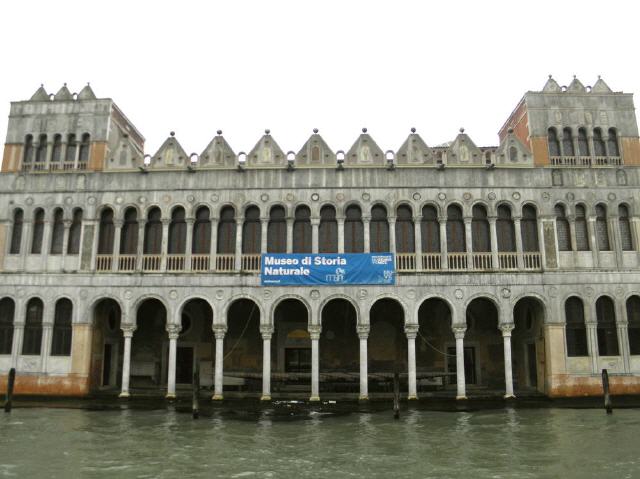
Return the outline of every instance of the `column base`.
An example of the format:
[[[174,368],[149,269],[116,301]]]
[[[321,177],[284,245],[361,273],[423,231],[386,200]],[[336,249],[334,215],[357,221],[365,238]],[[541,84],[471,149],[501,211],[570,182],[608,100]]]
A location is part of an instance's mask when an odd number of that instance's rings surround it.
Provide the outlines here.
[[[118,397],[121,398],[128,398],[130,397],[130,393],[128,392],[121,392]]]
[[[368,395],[360,395],[358,399],[358,401],[368,401],[369,399]]]
[[[175,400],[176,398],[176,394],[174,393],[167,393],[165,397],[168,400]]]
[[[311,402],[318,402],[320,401],[320,397],[318,396],[311,396],[309,400]]]
[[[261,401],[271,401],[271,399],[272,399],[270,395],[262,395],[260,398]]]
[[[504,397],[505,400],[514,399],[517,397],[513,394],[505,394]]]
[[[219,401],[223,400],[223,395],[219,394],[214,394],[211,399],[214,401]]]
[[[417,400],[418,400],[418,399],[417,395],[409,395],[407,399],[410,401]]]
[[[462,396],[456,396],[456,400],[466,400],[468,399],[466,395],[465,397],[464,395]]]

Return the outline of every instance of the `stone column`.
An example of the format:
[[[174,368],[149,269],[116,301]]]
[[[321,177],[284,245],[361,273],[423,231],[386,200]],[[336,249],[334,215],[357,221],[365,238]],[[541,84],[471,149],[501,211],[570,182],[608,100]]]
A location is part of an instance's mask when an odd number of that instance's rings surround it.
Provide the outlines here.
[[[568,225],[569,223],[570,239],[570,246],[572,251],[577,251],[577,240],[575,226],[575,215],[567,215]]]
[[[417,400],[416,360],[415,343],[419,327],[419,324],[408,323],[404,325],[408,343],[408,400]]]
[[[130,379],[131,346],[133,335],[136,329],[135,325],[131,324],[121,323],[121,328],[123,332],[124,340],[123,365],[122,376],[122,389],[119,397],[124,398],[128,398],[130,395],[129,387]],[[123,315],[122,319],[124,319]]]
[[[136,249],[137,254],[136,263],[136,271],[142,271],[142,259],[144,252],[145,233],[145,229],[146,221],[143,219],[141,219],[138,224],[137,251]]]
[[[53,225],[53,221],[45,220],[44,223],[44,228],[42,242],[41,253],[43,264],[43,270],[48,270],[48,258],[51,246],[51,242]],[[46,219],[46,212],[45,217]]]
[[[465,375],[464,352],[464,337],[466,330],[466,325],[455,325],[452,327],[456,342],[456,368],[457,390],[456,399],[460,400],[462,399],[466,399],[466,386]]]
[[[268,236],[268,228],[269,218],[261,218],[261,253],[266,253],[268,250],[268,245],[267,240]]]
[[[465,236],[467,259],[467,269],[474,269],[473,258],[473,252],[472,229],[472,217],[464,217]]]
[[[592,134],[588,134],[587,138],[590,157],[591,167],[594,163],[595,153],[594,145],[593,136]],[[591,129],[587,131],[590,133]]]
[[[597,337],[597,318],[595,306],[595,302],[585,301],[585,307],[584,309],[586,330],[587,334],[588,350],[592,365],[592,373],[597,374],[599,371],[598,362],[599,364],[599,357]]]
[[[224,338],[226,331],[226,325],[216,324],[213,327],[215,338],[215,357],[214,380],[214,394],[211,400],[223,400],[223,372],[224,350]]]
[[[320,218],[311,218],[312,234],[312,253],[316,255],[319,251],[319,230]]]
[[[592,253],[593,259],[593,266],[598,268],[599,264],[599,255],[598,253],[599,249],[596,236],[596,218],[592,216],[587,218],[587,224],[589,237],[589,241]]]
[[[215,270],[216,268],[217,240],[218,228],[218,219],[211,219],[211,234],[210,257],[210,265],[209,270]]]
[[[286,252],[288,253],[292,253],[293,251],[293,229],[294,219],[292,218],[287,218],[286,221]]]
[[[389,248],[390,252],[395,254],[397,250],[396,243],[396,231],[395,227],[396,223],[396,218],[394,217],[390,217],[388,218],[389,230]]]
[[[368,400],[368,361],[367,342],[370,329],[369,324],[359,324],[357,327],[357,332],[359,339],[359,348],[360,380],[360,387],[359,400]]]
[[[617,267],[621,269],[624,265],[624,259],[623,254],[621,237],[619,225],[619,218],[617,212],[613,214],[609,214],[607,219],[608,229],[610,240],[610,248],[614,251],[616,258]]]
[[[344,229],[344,224],[345,220],[344,217],[337,217],[336,219],[337,223],[338,235],[338,253],[343,253],[345,252]]]
[[[492,257],[492,269],[499,269],[500,267],[498,251],[497,230],[497,216],[489,216],[488,220],[490,228],[490,245]]]
[[[191,271],[191,263],[193,240],[193,231],[195,220],[194,218],[187,218],[186,221],[185,259],[184,271]]]
[[[630,361],[630,349],[628,331],[628,319],[626,306],[625,302],[621,300],[622,301],[616,301],[616,324],[620,353],[623,359],[624,372],[628,374],[631,370]]]
[[[119,268],[119,261],[121,238],[121,233],[123,224],[123,220],[114,220],[114,242],[112,258],[112,271],[117,271]]]
[[[440,240],[441,262],[441,269],[448,270],[448,259],[447,236],[447,216],[441,216],[437,219],[439,220]]]
[[[308,328],[311,340],[311,352],[312,356],[311,361],[311,394],[310,401],[320,401],[319,392],[319,342],[321,331],[321,326],[317,324],[309,324]]]
[[[67,253],[68,248],[69,236],[70,227],[72,223],[72,221],[68,219],[67,219],[63,221],[64,227],[63,233],[62,256],[62,266],[64,269],[64,264]]]
[[[236,227],[235,250],[235,270],[239,272],[242,268],[242,240],[243,220],[239,218],[236,221]]]
[[[521,217],[513,217],[514,224],[515,240],[516,251],[517,265],[521,271],[524,267],[523,249],[521,227]]]
[[[42,323],[43,328],[41,352],[40,358],[41,362],[40,371],[46,374],[48,369],[48,361],[50,356],[52,344],[52,334],[55,317],[55,303],[51,302],[45,309],[43,324]]]
[[[168,374],[167,385],[167,392],[166,399],[175,399],[176,395],[176,368],[177,342],[181,327],[177,324],[168,324],[166,329],[168,334],[169,340]]]
[[[262,386],[262,390],[261,401],[271,401],[271,391],[270,393],[271,383],[271,340],[274,329],[272,325],[261,325],[260,330],[263,341],[263,363]]]
[[[640,242],[640,217],[632,216],[630,219],[631,228],[632,236],[632,245],[633,251],[638,251]]]
[[[416,258],[415,262],[416,266],[416,271],[422,271],[423,267],[422,260],[422,241],[421,226],[422,216],[414,216],[414,243],[415,247],[414,249]]]
[[[363,216],[362,219],[363,225],[364,253],[370,253],[371,247],[370,243],[371,233],[370,231],[371,225],[369,216]]]
[[[33,223],[32,220],[28,220],[24,219],[23,222],[23,228],[22,235],[20,243],[20,260],[21,264],[20,269],[25,271],[27,257],[30,253],[31,240]]]
[[[514,327],[514,323],[505,323],[500,325],[500,330],[502,331],[504,352],[505,395],[505,399],[514,398],[512,364],[511,334]]]
[[[168,249],[168,237],[169,227],[171,220],[168,218],[164,218],[161,220],[162,224],[162,231],[161,254],[161,271],[166,271],[166,265]]]

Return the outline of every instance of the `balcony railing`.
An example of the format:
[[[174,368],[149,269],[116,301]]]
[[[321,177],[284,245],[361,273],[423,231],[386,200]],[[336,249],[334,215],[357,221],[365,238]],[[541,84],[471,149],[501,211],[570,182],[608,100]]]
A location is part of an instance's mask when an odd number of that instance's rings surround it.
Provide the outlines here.
[[[166,261],[166,270],[169,271],[174,272],[185,271],[185,262],[186,256],[183,254],[168,254]]]
[[[416,270],[416,257],[415,253],[396,253],[396,270],[399,272],[407,272]]]
[[[453,271],[460,270],[467,270],[468,266],[467,253],[448,253],[448,269]]]
[[[441,253],[424,253],[420,256],[422,256],[422,271],[437,271],[441,270],[441,260],[442,258]]]
[[[201,254],[193,254],[191,257],[191,270],[197,272],[208,271],[210,267],[210,255],[208,254],[205,255]]]
[[[513,252],[498,252],[499,269],[504,270],[518,270],[517,253]]]
[[[241,270],[247,272],[260,272],[261,268],[261,254],[243,254],[241,260]]]
[[[235,254],[217,254],[216,257],[216,271],[221,272],[231,272],[235,271]]]
[[[96,257],[96,271],[102,272],[105,271],[111,271],[113,263],[113,255],[109,254],[97,254]]]
[[[160,271],[162,263],[162,255],[158,254],[144,254],[142,257],[142,271]]]
[[[473,262],[473,266],[474,270],[489,270],[493,268],[492,256],[492,252],[475,252],[472,254]]]
[[[523,252],[523,268],[526,270],[541,270],[542,266],[541,254],[538,252]]]
[[[134,272],[136,269],[137,259],[137,255],[130,255],[119,255],[118,260],[118,271],[125,272]]]

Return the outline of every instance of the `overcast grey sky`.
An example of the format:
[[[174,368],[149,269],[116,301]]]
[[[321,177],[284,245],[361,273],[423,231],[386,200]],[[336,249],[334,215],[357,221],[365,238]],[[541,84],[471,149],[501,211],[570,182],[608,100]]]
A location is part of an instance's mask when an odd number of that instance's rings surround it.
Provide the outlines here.
[[[586,86],[594,84],[599,73],[614,91],[640,92],[638,40],[639,3],[610,0],[606,2],[571,1],[501,2],[488,0],[463,2],[355,1],[315,1],[143,2],[112,0],[108,2],[71,1],[39,2],[25,0],[0,3],[0,39],[3,67],[0,77],[0,135],[5,139],[10,100],[27,100],[42,82],[48,92],[56,92],[64,82],[77,93],[88,80],[99,97],[111,97],[146,137],[146,153],[154,153],[172,129],[187,152],[201,152],[220,128],[236,152],[250,150],[267,127],[283,150],[298,150],[316,126],[334,150],[349,148],[364,125],[383,149],[397,149],[414,125],[429,145],[435,145],[453,139],[462,126],[479,146],[497,144],[497,131],[526,90],[540,90],[550,73],[563,86],[576,74]]]

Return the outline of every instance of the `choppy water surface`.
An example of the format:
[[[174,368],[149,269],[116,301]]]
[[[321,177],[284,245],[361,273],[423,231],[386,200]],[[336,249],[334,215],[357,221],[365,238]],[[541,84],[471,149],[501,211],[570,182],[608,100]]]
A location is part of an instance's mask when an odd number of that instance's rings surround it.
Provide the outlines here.
[[[189,415],[169,410],[88,411],[84,410],[35,408],[15,409],[9,414],[0,413],[0,477],[173,478],[179,477],[270,478],[448,478],[452,477],[491,478],[587,477],[608,478],[640,477],[640,409],[617,410],[610,417],[600,410],[540,409],[456,412],[407,411],[396,422],[390,412],[356,413],[340,416],[311,415],[310,420],[282,421],[265,414],[255,420],[240,420],[215,414],[195,421]]]

